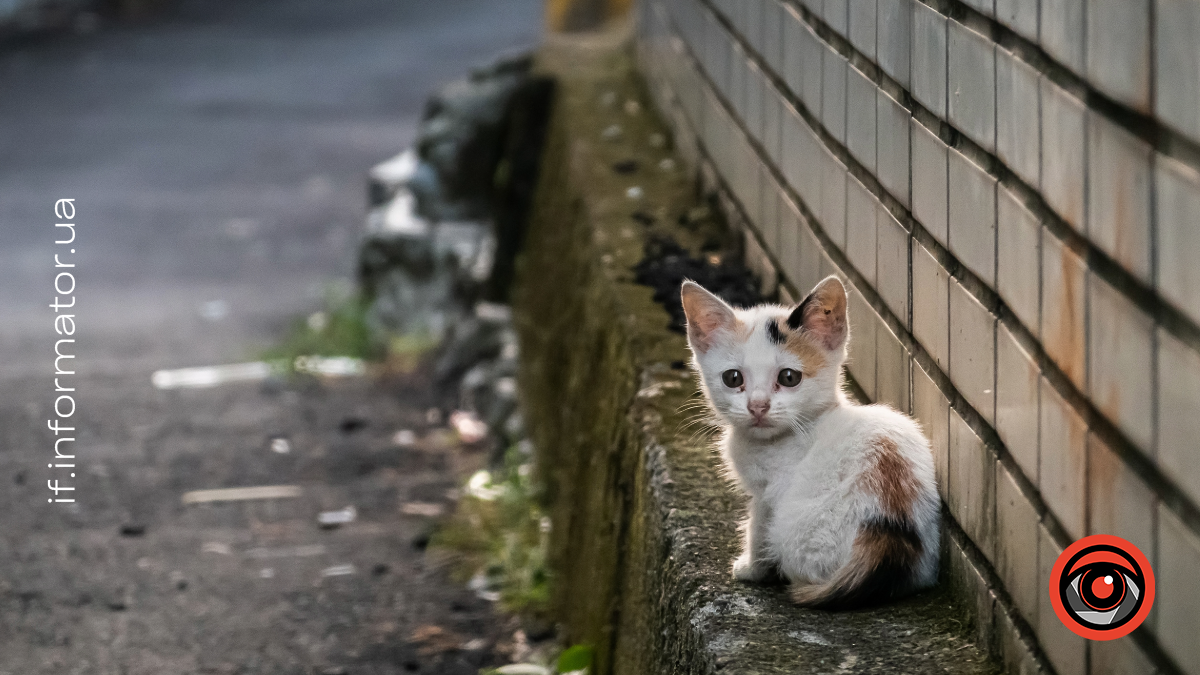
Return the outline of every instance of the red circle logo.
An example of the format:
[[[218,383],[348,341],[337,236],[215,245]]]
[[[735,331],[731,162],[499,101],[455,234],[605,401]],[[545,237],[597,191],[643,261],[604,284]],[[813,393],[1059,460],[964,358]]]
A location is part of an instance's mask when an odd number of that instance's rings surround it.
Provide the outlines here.
[[[1055,612],[1064,625],[1077,635],[1091,640],[1106,641],[1125,636],[1142,623],[1152,607],[1155,594],[1155,582],[1153,572],[1145,555],[1134,545],[1119,537],[1101,534],[1089,536],[1073,543],[1057,559],[1050,575],[1049,594]]]

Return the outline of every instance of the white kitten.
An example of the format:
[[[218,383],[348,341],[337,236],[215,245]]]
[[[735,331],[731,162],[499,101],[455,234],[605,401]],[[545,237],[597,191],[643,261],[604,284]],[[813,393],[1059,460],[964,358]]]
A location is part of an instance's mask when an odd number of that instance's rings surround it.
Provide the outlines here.
[[[885,405],[860,406],[848,400],[842,390],[842,370],[848,344],[847,297],[841,281],[831,276],[822,281],[795,309],[771,304],[736,310],[694,282],[685,281],[681,290],[694,366],[699,372],[703,391],[722,424],[721,453],[727,467],[750,498],[743,553],[732,565],[735,578],[758,582],[777,572],[792,583],[791,597],[802,606],[848,608],[878,603],[935,584],[937,575],[940,511],[931,447],[915,421]]]

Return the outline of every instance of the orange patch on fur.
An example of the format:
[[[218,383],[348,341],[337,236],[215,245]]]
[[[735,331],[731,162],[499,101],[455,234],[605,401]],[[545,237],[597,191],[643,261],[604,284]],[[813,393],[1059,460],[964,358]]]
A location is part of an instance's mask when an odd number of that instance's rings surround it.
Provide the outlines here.
[[[887,516],[898,519],[906,519],[911,513],[911,509],[918,492],[918,486],[910,467],[901,455],[895,441],[889,438],[880,438],[873,442],[874,462],[860,477],[861,488],[876,495],[879,499],[882,509]]]
[[[811,336],[806,334],[803,330],[793,331],[786,328],[786,320],[780,322],[782,326],[781,331],[785,336],[784,349],[793,354],[800,359],[802,374],[806,377],[812,377],[826,366],[826,360],[825,353],[814,340]]]

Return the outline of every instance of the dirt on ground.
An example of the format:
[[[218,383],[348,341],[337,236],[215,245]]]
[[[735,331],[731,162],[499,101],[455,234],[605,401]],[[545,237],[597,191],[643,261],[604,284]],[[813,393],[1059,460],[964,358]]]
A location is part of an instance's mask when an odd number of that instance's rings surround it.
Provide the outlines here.
[[[409,375],[382,374],[336,379],[283,379],[160,392],[145,381],[140,397],[126,396],[121,405],[107,408],[108,418],[87,423],[123,450],[87,465],[85,504],[67,519],[44,517],[35,503],[44,490],[21,473],[10,476],[3,505],[6,518],[25,519],[34,527],[0,534],[0,560],[7,561],[0,582],[0,673],[123,673],[320,674],[477,673],[480,668],[509,662],[526,648],[518,624],[452,578],[442,556],[427,555],[426,548],[436,522],[452,508],[463,479],[486,463],[488,446],[462,444],[444,422],[453,401],[438,397],[424,370]],[[298,486],[299,497],[185,505],[182,496],[196,490],[267,485]],[[319,525],[320,513],[353,511],[353,521],[332,527]]]

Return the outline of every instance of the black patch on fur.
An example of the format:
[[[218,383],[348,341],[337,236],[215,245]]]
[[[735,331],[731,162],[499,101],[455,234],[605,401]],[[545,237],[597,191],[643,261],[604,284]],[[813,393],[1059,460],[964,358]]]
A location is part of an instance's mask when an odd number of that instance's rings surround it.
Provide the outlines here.
[[[803,300],[789,316],[786,322],[789,327],[794,330],[802,328],[805,309],[814,298],[812,293]]]
[[[766,328],[770,341],[774,344],[781,345],[787,340],[780,329],[777,321],[773,318],[767,320]]]
[[[873,562],[873,567],[862,582],[856,586],[841,585],[835,588],[825,597],[809,607],[831,610],[844,610],[864,608],[888,602],[908,594],[912,589],[913,575],[923,549],[922,543],[914,526],[910,522],[889,518],[879,518],[864,523],[859,530],[859,536],[869,536],[877,541],[883,540],[885,544],[882,556]]]

